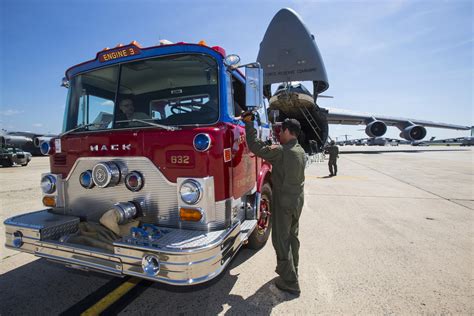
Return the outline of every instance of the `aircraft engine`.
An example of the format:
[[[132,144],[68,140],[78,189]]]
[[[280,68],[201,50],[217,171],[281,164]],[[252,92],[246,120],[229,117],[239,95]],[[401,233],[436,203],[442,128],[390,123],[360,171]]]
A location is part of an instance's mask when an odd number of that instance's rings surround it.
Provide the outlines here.
[[[421,140],[425,137],[427,133],[425,127],[418,125],[411,125],[402,130],[401,134],[400,132],[400,137],[410,141],[417,141]]]
[[[39,136],[33,138],[33,142],[36,147],[40,147],[41,143],[45,142],[49,142],[52,138],[53,137]]]
[[[0,141],[2,146],[11,145],[11,146],[20,147],[30,142],[32,142],[32,139],[28,137],[23,136],[11,135],[2,135],[4,136],[0,136]]]
[[[383,136],[386,132],[387,131],[387,127],[385,123],[383,121],[375,120],[368,124],[367,125],[365,131],[368,136],[371,137],[379,137]]]

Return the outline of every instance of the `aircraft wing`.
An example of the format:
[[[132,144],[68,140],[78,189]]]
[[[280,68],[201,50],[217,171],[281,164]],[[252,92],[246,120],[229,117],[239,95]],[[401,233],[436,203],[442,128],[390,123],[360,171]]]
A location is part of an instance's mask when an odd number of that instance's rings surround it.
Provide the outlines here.
[[[327,117],[329,124],[358,125],[365,125],[375,121],[382,121],[388,126],[404,127],[411,125],[420,125],[426,127],[430,127],[460,130],[471,130],[470,126],[457,125],[437,122],[406,118],[376,115],[365,113],[358,113],[346,110],[331,108],[327,108],[328,112]]]

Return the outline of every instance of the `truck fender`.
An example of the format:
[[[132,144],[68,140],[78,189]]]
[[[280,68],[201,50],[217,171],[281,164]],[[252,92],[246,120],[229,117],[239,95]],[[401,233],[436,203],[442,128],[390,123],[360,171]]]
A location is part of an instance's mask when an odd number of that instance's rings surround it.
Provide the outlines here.
[[[270,178],[272,166],[267,162],[262,162],[262,167],[261,165],[260,171],[258,175],[257,184],[257,192],[261,192],[262,187],[266,181],[270,181]]]

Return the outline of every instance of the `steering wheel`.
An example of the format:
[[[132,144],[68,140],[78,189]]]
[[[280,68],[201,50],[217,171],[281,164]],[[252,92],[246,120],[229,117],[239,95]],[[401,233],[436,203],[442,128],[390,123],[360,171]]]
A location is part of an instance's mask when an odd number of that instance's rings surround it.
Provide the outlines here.
[[[192,111],[191,109],[182,107],[175,105],[173,105],[170,110],[174,114],[191,113]]]

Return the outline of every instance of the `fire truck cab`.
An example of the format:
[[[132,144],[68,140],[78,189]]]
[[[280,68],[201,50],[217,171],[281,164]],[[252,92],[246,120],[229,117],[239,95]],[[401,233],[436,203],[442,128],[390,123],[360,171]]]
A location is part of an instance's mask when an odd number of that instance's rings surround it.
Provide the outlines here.
[[[271,131],[262,89],[262,71],[256,63],[246,66],[246,77],[232,63],[233,55],[227,58],[224,49],[200,44],[176,43],[143,48],[133,41],[130,45],[103,50],[92,60],[67,69],[64,84],[68,89],[62,135],[42,144],[42,150],[49,154],[51,172],[42,175],[41,184],[45,209],[9,218],[5,222],[7,247],[59,262],[74,268],[99,271],[120,276],[129,275],[175,285],[189,285],[205,282],[220,274],[243,244],[258,249],[264,245],[270,233],[271,211],[271,166],[250,152],[246,143],[244,125],[238,118],[243,110],[253,109],[258,118],[255,123],[262,141],[271,141]],[[113,235],[111,243],[94,242],[94,238],[104,232],[93,231],[108,210],[114,210],[119,225],[136,222],[129,230]]]

